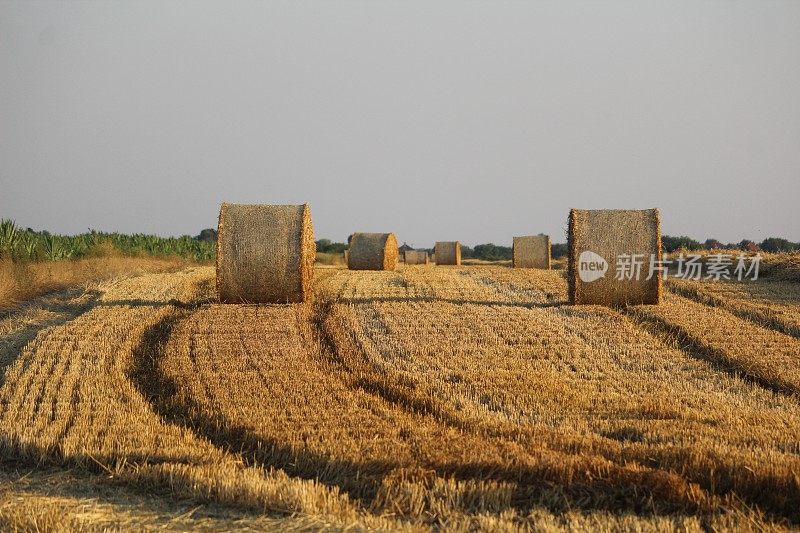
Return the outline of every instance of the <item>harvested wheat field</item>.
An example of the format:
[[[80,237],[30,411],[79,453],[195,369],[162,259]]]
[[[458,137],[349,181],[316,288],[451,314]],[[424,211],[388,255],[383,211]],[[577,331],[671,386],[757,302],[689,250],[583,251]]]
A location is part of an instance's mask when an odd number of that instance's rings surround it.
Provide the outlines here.
[[[442,268],[425,264],[380,271],[317,267],[311,302],[262,305],[217,303],[214,267],[193,266],[176,271],[126,275],[26,301],[0,314],[0,529],[44,530],[71,529],[261,530],[265,529],[648,530],[792,529],[800,526],[800,366],[798,284],[771,278],[748,283],[668,282],[660,305],[619,308],[569,305],[565,271],[481,266]]]

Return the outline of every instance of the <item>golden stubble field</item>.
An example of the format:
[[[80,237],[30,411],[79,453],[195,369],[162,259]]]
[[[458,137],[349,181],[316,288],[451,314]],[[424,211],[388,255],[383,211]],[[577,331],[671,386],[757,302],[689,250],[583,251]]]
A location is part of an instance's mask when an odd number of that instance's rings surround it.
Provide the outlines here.
[[[786,280],[740,283],[670,282],[664,304],[623,309],[566,305],[566,283],[562,272],[486,266],[440,267],[427,264],[381,273],[317,267],[312,305],[258,306],[213,304],[214,268],[202,267],[124,277],[25,302],[0,318],[0,529],[170,528],[175,529],[431,528],[468,529],[701,529],[797,527],[800,517],[800,284]]]

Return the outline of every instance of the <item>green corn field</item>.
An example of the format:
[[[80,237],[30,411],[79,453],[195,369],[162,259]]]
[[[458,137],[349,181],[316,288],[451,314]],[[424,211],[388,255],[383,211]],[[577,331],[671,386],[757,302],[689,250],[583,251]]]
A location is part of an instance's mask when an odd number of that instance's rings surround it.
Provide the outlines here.
[[[179,237],[161,237],[153,235],[109,233],[93,231],[71,236],[51,234],[45,231],[36,231],[21,228],[12,220],[3,218],[0,222],[0,259],[16,261],[56,261],[103,255],[113,252],[129,255],[175,256],[198,261],[206,261],[214,259],[216,246],[214,242],[196,239],[187,235]]]

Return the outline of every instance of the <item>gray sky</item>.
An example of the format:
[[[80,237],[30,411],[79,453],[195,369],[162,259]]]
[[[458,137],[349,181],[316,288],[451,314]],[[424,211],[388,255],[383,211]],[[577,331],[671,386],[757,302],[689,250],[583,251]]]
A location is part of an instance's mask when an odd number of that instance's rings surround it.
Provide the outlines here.
[[[662,232],[728,241],[777,235],[800,241],[800,1],[680,2],[658,2],[218,2],[0,2],[0,216],[15,218],[21,225],[72,234],[89,228],[174,235],[215,227],[219,202],[311,203],[316,236],[342,240],[353,231],[394,231],[399,239],[422,247],[442,239],[510,244],[512,235],[544,232],[562,242],[569,208],[662,208]]]

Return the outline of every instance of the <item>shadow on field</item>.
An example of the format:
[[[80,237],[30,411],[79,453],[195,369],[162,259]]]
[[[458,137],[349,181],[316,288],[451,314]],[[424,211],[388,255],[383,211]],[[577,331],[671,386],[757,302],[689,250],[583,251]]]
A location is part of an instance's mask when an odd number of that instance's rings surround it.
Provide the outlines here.
[[[180,385],[161,371],[165,346],[177,322],[186,317],[187,312],[165,318],[147,331],[134,353],[135,367],[128,373],[134,384],[166,423],[182,426],[207,439],[215,445],[237,455],[248,465],[281,469],[291,476],[316,480],[325,485],[337,487],[363,506],[381,512],[390,511],[386,502],[397,494],[407,494],[408,485],[397,485],[395,480],[405,472],[420,469],[429,473],[414,490],[423,490],[430,477],[466,481],[488,481],[514,483],[513,493],[505,505],[524,511],[540,505],[558,513],[569,509],[623,511],[651,514],[662,514],[680,511],[703,512],[705,504],[699,502],[682,478],[668,472],[615,465],[596,456],[565,456],[556,452],[528,456],[521,464],[498,458],[498,462],[448,462],[421,458],[413,464],[404,464],[391,459],[391,451],[384,455],[388,458],[358,461],[336,458],[304,448],[298,448],[256,433],[253,428],[234,424],[219,413],[211,413],[207,407],[180,393]],[[434,491],[425,497],[436,497]]]
[[[623,313],[637,322],[639,326],[669,344],[670,339],[676,339],[679,343],[680,350],[688,356],[708,363],[718,371],[723,372],[733,377],[747,381],[772,392],[800,399],[800,391],[793,383],[783,380],[778,377],[768,378],[760,375],[747,366],[730,359],[723,353],[710,346],[681,327],[662,318],[637,312],[635,307],[631,309],[623,309]]]
[[[205,531],[211,529],[206,519],[228,530],[243,518],[262,516],[262,511],[244,508],[232,509],[206,502],[200,507],[192,500],[167,499],[171,491],[152,484],[145,488],[120,482],[115,483],[89,469],[73,468],[66,470],[62,466],[24,464],[6,457],[0,457],[0,485],[4,491],[4,507],[0,514],[0,528],[6,531],[30,532],[51,531],[149,531],[159,529],[190,531],[197,527]],[[22,507],[24,516],[18,522],[13,518],[16,505]],[[53,524],[41,519],[54,512],[58,513]],[[76,512],[86,520],[71,521],[69,516]],[[3,515],[2,511],[11,511],[10,515]],[[29,497],[36,500],[27,505]],[[163,500],[153,496],[164,496]]]
[[[565,294],[558,298],[556,292],[550,292],[539,289],[526,289],[518,286],[511,282],[497,280],[491,277],[477,276],[470,275],[465,272],[460,272],[461,275],[491,289],[501,289],[509,291],[522,297],[529,297],[533,294],[537,294],[543,296],[547,299],[546,303],[537,305],[537,306],[546,307],[560,305],[568,305],[569,302]],[[566,274],[562,275],[566,282]]]
[[[140,344],[134,351],[134,366],[129,375],[135,385],[166,423],[182,426],[209,440],[217,447],[240,456],[245,463],[251,466],[263,466],[283,469],[287,474],[305,479],[315,479],[324,484],[339,487],[353,497],[362,501],[373,498],[379,485],[368,482],[399,466],[394,463],[370,461],[356,464],[346,461],[338,461],[306,450],[298,451],[291,447],[254,434],[251,428],[233,424],[222,415],[209,413],[206,408],[189,398],[178,394],[178,384],[160,369],[165,345],[175,324],[187,314],[168,316],[146,332]]]
[[[709,510],[709,503],[688,490],[683,478],[670,472],[667,466],[671,450],[653,450],[652,468],[643,467],[640,457],[609,457],[606,462],[566,450],[548,455],[552,459],[516,466],[509,462],[437,462],[420,460],[419,464],[409,465],[390,460],[369,460],[359,461],[336,459],[304,448],[300,449],[256,433],[252,428],[238,425],[179,393],[180,385],[162,373],[164,347],[176,323],[204,303],[162,302],[142,300],[97,301],[97,294],[91,300],[78,304],[55,304],[67,315],[56,320],[65,323],[98,306],[171,306],[180,309],[146,330],[134,352],[134,365],[129,372],[131,381],[165,422],[188,428],[220,447],[238,455],[246,464],[280,468],[290,475],[338,487],[366,507],[373,506],[400,470],[418,467],[432,471],[434,476],[467,481],[489,480],[511,482],[517,485],[508,505],[524,510],[540,505],[556,512],[572,509],[661,514],[684,511],[702,513]],[[796,500],[798,482],[788,488],[779,477],[743,481],[744,471],[731,469],[728,480],[721,486],[701,482],[707,491],[733,500],[744,485],[751,491],[743,495],[748,504],[756,504],[780,517],[800,521]],[[436,411],[420,398],[408,398],[404,390],[393,391],[379,375],[369,380],[352,376],[354,385],[386,400],[408,413]],[[36,462],[54,450],[20,449],[18,453]],[[121,456],[120,460],[132,463],[157,463],[162,459],[156,455],[148,457]],[[521,304],[517,302],[484,302],[477,305],[512,305],[522,307],[553,307],[561,304]],[[326,348],[330,357],[341,360],[336,343],[331,341]],[[371,298],[362,301],[426,301],[417,299],[391,298]],[[325,318],[326,307],[322,307],[322,314],[314,319],[316,330]],[[517,443],[531,450],[538,449],[536,443],[521,440]],[[32,338],[47,325],[36,325],[27,334]],[[439,424],[454,425],[458,421],[435,417]],[[452,303],[477,304],[453,299]],[[0,451],[5,452],[9,449],[0,444]],[[428,301],[444,301],[433,297]]]
[[[456,305],[471,305],[493,307],[514,307],[531,309],[536,308],[543,308],[558,307],[566,304],[566,302],[527,303],[525,302],[502,300],[483,300],[461,299],[434,297],[406,297],[398,296],[396,297],[338,297],[334,302],[341,304],[355,304],[388,303],[396,303],[400,302],[411,303],[446,303]]]
[[[54,303],[26,305],[24,309],[16,309],[7,316],[24,313],[26,310],[35,308],[60,315],[40,322],[31,323],[11,333],[0,338],[0,384],[2,384],[6,369],[17,359],[26,345],[35,339],[38,334],[48,328],[61,326],[98,307],[149,307],[156,308],[168,305],[178,308],[191,310],[207,303],[207,301],[188,303],[173,299],[168,301],[126,300],[100,301],[101,293],[92,293],[91,298],[84,301],[69,303],[62,301],[60,296]],[[74,298],[75,292],[65,293],[64,298]],[[49,295],[46,300],[52,299],[54,295]]]
[[[714,451],[687,445],[665,447],[640,444],[636,442],[642,435],[623,433],[600,435],[623,444],[621,448],[615,445],[606,447],[599,443],[592,447],[590,454],[596,454],[614,463],[605,476],[596,476],[597,486],[607,483],[607,497],[612,498],[628,490],[641,491],[653,499],[651,512],[667,508],[681,498],[661,492],[669,484],[671,476],[678,476],[688,483],[695,483],[709,494],[709,501],[722,502],[713,504],[725,506],[727,502],[739,500],[756,509],[760,509],[781,520],[788,519],[795,523],[800,522],[800,508],[796,504],[800,489],[796,474],[785,470],[758,476],[745,466],[730,464],[716,458]],[[407,382],[403,376],[390,376],[370,365],[370,357],[366,355],[354,335],[344,332],[340,322],[334,320],[329,324],[318,325],[329,348],[327,352],[338,359],[351,374],[359,377],[353,381],[354,386],[413,413],[427,413],[439,421],[468,433],[478,429],[467,423],[445,402],[438,402],[432,394],[418,388],[415,382]],[[551,450],[564,454],[565,463],[577,456],[587,460],[584,473],[590,472],[590,460],[584,456],[585,447],[567,442],[558,445],[557,440],[547,445]],[[626,470],[628,466],[635,468],[653,469],[652,485],[639,486],[636,477]],[[559,489],[573,474],[566,474],[562,477],[548,478],[548,470],[541,469],[539,481],[548,480],[551,490]],[[517,435],[498,430],[497,436],[505,435],[535,452],[537,446],[521,432]],[[546,441],[547,427],[538,428],[534,425],[529,428]],[[609,509],[622,510],[632,508],[636,504],[622,503]],[[648,419],[647,413],[637,411],[635,415],[641,419]],[[579,508],[597,508],[596,504],[590,503]],[[682,510],[690,509],[697,504],[693,501]],[[380,329],[379,319],[370,319],[378,323],[372,326]],[[655,485],[660,485],[660,491],[652,492]],[[329,309],[321,314],[331,316]],[[567,499],[570,505],[575,505],[575,501]],[[581,483],[577,475],[575,486]],[[700,354],[689,354],[700,359]],[[698,462],[698,454],[704,459]],[[594,490],[587,485],[587,491]],[[585,340],[591,342],[588,335]]]
[[[47,328],[59,326],[77,318],[95,307],[101,295],[99,292],[70,289],[38,297],[15,307],[0,312],[0,320],[12,319],[16,316],[23,317],[26,312],[39,310],[58,315],[42,321],[26,321],[24,326],[3,336],[0,340],[0,384],[2,384],[6,369],[17,359],[26,345],[37,337],[39,333]],[[88,296],[85,300],[74,301],[83,295]]]
[[[666,283],[665,288],[673,293],[711,307],[719,307],[739,318],[750,322],[758,326],[791,336],[800,339],[800,326],[790,323],[775,316],[768,310],[761,311],[757,309],[742,309],[724,298],[704,293],[695,287],[679,285],[672,283]],[[790,305],[796,305],[796,298],[794,294],[785,297],[774,293],[768,298],[773,302]],[[768,281],[758,282],[762,285],[772,283]]]
[[[63,325],[98,307],[114,307],[118,306],[139,307],[161,307],[167,305],[182,309],[194,309],[213,301],[209,298],[188,303],[175,299],[167,301],[155,301],[140,299],[126,299],[102,301],[103,292],[98,290],[88,290],[81,288],[71,288],[66,290],[53,291],[18,304],[12,307],[0,310],[0,321],[19,319],[24,325],[0,336],[0,384],[2,384],[6,369],[17,359],[26,345],[35,339],[40,332],[49,328]],[[38,311],[57,315],[41,321],[25,319],[26,314]],[[210,279],[199,283],[199,290],[209,293]]]
[[[206,300],[194,301],[189,303],[174,299],[163,301],[136,299],[119,299],[121,300],[99,301],[96,304],[97,307],[113,307],[117,306],[140,307],[155,307],[172,306],[180,309],[193,310],[213,302],[210,299]]]

